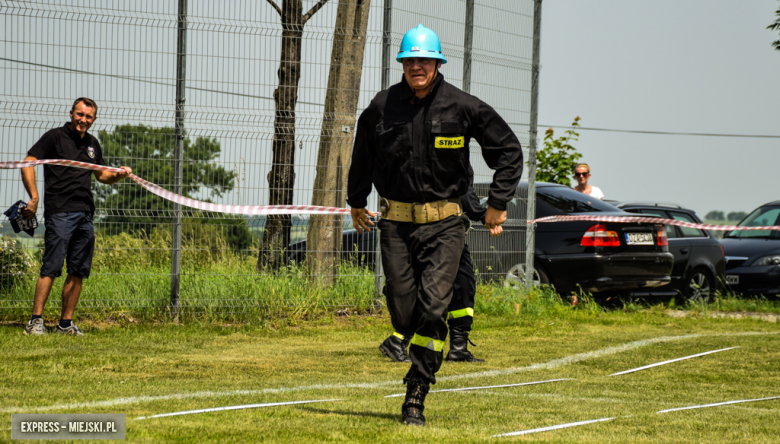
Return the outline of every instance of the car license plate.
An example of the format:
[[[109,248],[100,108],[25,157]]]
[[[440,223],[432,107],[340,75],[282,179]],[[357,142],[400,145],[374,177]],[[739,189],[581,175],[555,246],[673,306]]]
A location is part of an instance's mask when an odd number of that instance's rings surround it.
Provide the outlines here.
[[[726,280],[727,284],[731,285],[735,285],[739,284],[739,275],[726,275]]]
[[[652,233],[625,233],[627,245],[654,245],[654,241]]]

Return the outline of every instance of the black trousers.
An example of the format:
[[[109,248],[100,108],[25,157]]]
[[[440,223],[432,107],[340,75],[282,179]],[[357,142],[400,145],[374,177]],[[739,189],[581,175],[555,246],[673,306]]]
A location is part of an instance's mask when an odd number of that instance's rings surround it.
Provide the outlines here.
[[[386,279],[388,307],[395,332],[412,337],[409,350],[412,365],[404,380],[435,383],[435,374],[442,364],[444,343],[448,330],[446,320],[454,283],[465,243],[465,228],[469,222],[466,216],[452,216],[444,220],[423,225],[385,220],[379,222],[382,262]]]
[[[468,246],[464,243],[463,251],[460,257],[459,267],[453,288],[453,294],[448,309],[447,322],[450,328],[455,327],[461,327],[470,332],[473,322],[473,310],[475,305],[476,283],[472,261]]]
[[[455,327],[461,327],[470,332],[473,322],[473,310],[475,305],[476,283],[474,271],[469,249],[467,244],[464,244],[463,252],[461,256],[458,270],[455,281],[453,286],[452,295],[448,308],[447,323],[450,328]],[[384,285],[382,293],[387,299],[387,287]]]

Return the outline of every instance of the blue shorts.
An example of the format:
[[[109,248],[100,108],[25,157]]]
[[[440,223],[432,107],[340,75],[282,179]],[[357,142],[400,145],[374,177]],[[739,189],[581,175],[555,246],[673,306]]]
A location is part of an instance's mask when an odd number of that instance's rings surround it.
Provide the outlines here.
[[[67,273],[79,278],[88,278],[91,270],[95,239],[92,216],[90,212],[69,212],[50,215],[45,221],[45,250],[40,275],[53,278],[60,277],[62,273],[63,263],[67,258]]]

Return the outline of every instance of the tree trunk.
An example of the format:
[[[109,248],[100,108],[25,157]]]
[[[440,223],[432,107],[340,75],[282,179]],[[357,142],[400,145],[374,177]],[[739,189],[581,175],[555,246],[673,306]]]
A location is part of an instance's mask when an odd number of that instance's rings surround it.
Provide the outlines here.
[[[347,170],[351,154],[364,55],[370,0],[339,0],[337,16],[333,37],[333,43],[329,74],[312,201],[312,205],[339,207],[346,207],[346,186]],[[342,229],[344,217],[332,215],[312,215],[310,221],[307,242],[307,262],[311,276],[320,279],[327,284],[333,281],[339,253],[342,248]]]
[[[281,9],[271,0],[267,0],[280,15],[283,30],[280,63],[278,71],[279,84],[274,92],[275,112],[272,167],[267,177],[269,188],[269,205],[293,205],[294,169],[295,155],[295,110],[298,98],[297,94],[300,76],[302,36],[305,23],[327,0],[320,0],[307,14],[303,14],[302,0],[284,0]],[[291,216],[287,215],[267,216],[264,232],[263,240],[256,267],[258,271],[279,269],[284,263],[283,252],[290,244]]]

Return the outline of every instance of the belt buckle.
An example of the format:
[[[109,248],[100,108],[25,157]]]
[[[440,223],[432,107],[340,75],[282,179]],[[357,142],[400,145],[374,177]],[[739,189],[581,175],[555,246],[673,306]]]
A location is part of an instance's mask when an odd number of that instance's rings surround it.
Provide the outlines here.
[[[386,219],[389,214],[390,207],[390,203],[388,199],[384,198],[380,198],[379,204],[380,212],[380,218],[385,217]]]
[[[412,220],[414,224],[424,224],[428,223],[428,218],[427,207],[425,204],[421,204],[417,202],[412,204]],[[421,221],[418,220],[418,212],[423,214],[423,217],[420,217]]]

